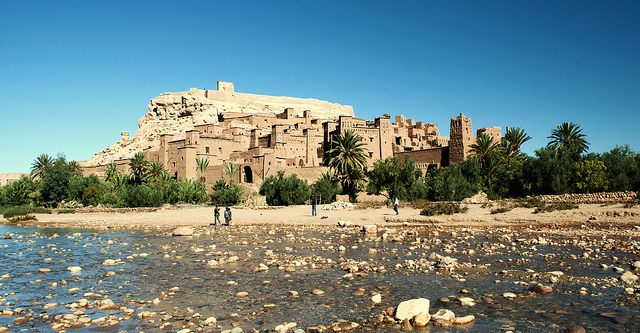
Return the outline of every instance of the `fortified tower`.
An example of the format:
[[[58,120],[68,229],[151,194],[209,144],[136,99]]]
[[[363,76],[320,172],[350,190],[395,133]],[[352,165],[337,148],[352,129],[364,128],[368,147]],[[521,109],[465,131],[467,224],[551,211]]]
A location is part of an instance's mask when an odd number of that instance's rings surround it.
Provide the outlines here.
[[[469,146],[473,143],[473,136],[471,120],[461,113],[457,118],[451,118],[450,127],[449,156],[449,164],[458,163],[464,160],[468,157]]]

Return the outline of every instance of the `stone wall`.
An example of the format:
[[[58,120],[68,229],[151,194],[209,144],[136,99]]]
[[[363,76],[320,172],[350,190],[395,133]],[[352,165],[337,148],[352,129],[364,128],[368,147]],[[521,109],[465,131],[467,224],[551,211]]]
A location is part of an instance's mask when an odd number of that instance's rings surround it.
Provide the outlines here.
[[[627,191],[625,192],[606,192],[587,194],[574,194],[552,195],[544,195],[540,196],[541,200],[547,203],[563,203],[586,204],[612,203],[629,201],[638,199],[638,192]]]

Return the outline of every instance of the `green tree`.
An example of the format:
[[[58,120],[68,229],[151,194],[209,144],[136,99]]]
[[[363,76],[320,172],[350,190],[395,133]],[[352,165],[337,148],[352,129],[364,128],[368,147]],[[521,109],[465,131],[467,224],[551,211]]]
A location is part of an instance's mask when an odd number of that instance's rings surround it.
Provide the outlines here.
[[[224,171],[228,174],[229,178],[228,183],[229,185],[233,184],[236,173],[239,171],[239,165],[235,165],[230,163],[228,163],[224,165]]]
[[[480,188],[478,183],[473,184],[468,179],[463,172],[463,165],[462,164],[452,164],[446,167],[431,170],[427,173],[426,180],[428,191],[428,199],[432,201],[458,201],[476,194]],[[479,165],[476,163],[471,166],[477,166],[476,170],[479,174]],[[472,179],[479,178],[479,175],[470,177]]]
[[[33,204],[37,204],[34,201],[34,196],[31,194],[38,192],[37,184],[33,180],[31,177],[23,176],[20,179],[10,184],[0,188],[1,198],[2,196],[2,202],[0,202],[0,206],[4,205],[11,206],[19,206]]]
[[[116,164],[112,161],[107,165],[105,173],[105,180],[109,181],[113,179],[116,176],[120,174],[120,172]]]
[[[513,145],[513,149],[517,150],[521,150],[521,145],[532,139],[523,129],[519,127],[511,128],[507,127],[504,139],[509,142]]]
[[[210,161],[209,158],[196,158],[197,167],[198,167],[200,174],[200,180],[203,184],[205,181],[205,172],[208,166]]]
[[[218,179],[212,186],[213,191],[210,196],[213,204],[220,206],[232,206],[241,203],[243,199],[243,191],[241,187],[233,184],[229,184],[222,179]]]
[[[329,170],[322,174],[320,178],[313,183],[311,187],[312,191],[312,194],[316,195],[319,199],[319,204],[325,204],[335,202],[337,194],[341,193],[342,189],[339,185],[339,182],[337,178],[334,173]]]
[[[52,166],[48,167],[42,177],[40,184],[40,191],[43,199],[50,207],[56,207],[62,201],[68,199],[69,189],[69,183],[72,176],[70,169],[65,163],[55,162]]]
[[[77,161],[71,161],[67,163],[67,164],[72,175],[73,176],[83,176],[83,171],[81,167]]]
[[[148,173],[149,176],[154,178],[161,177],[166,171],[162,162],[158,161],[154,161],[149,164]]]
[[[507,127],[505,136],[503,141],[501,142],[499,150],[499,155],[502,161],[508,165],[510,165],[513,161],[522,162],[527,155],[520,151],[521,145],[531,139],[524,130],[518,127],[512,128]]]
[[[575,162],[573,178],[573,183],[578,192],[589,193],[604,191],[608,190],[609,184],[607,169],[604,162],[591,160],[584,160],[579,162]]]
[[[538,195],[565,194],[570,193],[572,187],[570,181],[574,162],[570,152],[566,149],[555,149],[551,147],[545,147],[535,151],[536,157],[529,157],[524,161],[523,166],[524,187],[528,190],[529,194]]]
[[[53,165],[54,161],[52,157],[47,154],[43,153],[36,158],[32,164],[31,169],[31,174],[30,172],[31,177],[35,179],[37,178],[41,178],[49,167]]]
[[[383,160],[379,160],[374,163],[373,169],[368,172],[369,181],[367,185],[367,194],[385,195],[389,199],[397,197],[401,200],[407,200],[418,199],[411,197],[410,190],[421,176],[421,171],[417,169],[412,159],[405,155],[405,160],[403,164],[398,157],[390,157]]]
[[[603,153],[599,158],[605,164],[610,182],[610,191],[636,191],[640,190],[640,155],[634,151],[627,145],[622,146],[616,146],[615,148],[608,152]]]
[[[299,205],[309,198],[309,185],[304,181],[298,178],[294,173],[284,178],[284,171],[278,171],[276,176],[270,176],[265,179],[261,185],[259,191],[260,195],[264,195],[268,204],[271,206],[280,206]]]
[[[140,185],[147,177],[149,173],[149,163],[144,153],[138,152],[129,160],[130,174],[131,180],[136,184]]]
[[[496,154],[499,147],[498,143],[495,143],[492,137],[485,133],[481,133],[476,139],[476,143],[469,145],[469,152],[478,159],[478,160],[482,166],[487,163],[489,159],[493,158]]]
[[[579,155],[587,151],[589,144],[586,140],[586,135],[581,133],[583,131],[578,124],[564,122],[555,128],[557,129],[552,130],[549,137],[550,141],[547,146],[556,149],[560,147],[563,147]]]
[[[361,189],[364,183],[365,177],[364,171],[368,165],[366,154],[367,149],[365,147],[361,137],[353,131],[348,130],[341,133],[338,133],[333,136],[331,147],[327,152],[325,162],[334,172],[340,180],[342,185],[343,191],[347,193],[351,202],[355,202],[357,198],[357,194]]]

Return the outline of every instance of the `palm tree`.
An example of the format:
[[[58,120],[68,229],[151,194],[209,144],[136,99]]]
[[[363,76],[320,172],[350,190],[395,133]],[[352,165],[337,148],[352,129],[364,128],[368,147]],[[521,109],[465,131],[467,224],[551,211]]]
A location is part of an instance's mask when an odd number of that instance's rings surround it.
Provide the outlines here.
[[[522,144],[532,139],[529,135],[522,129],[518,127],[512,128],[507,127],[504,139],[512,143],[514,150],[519,150]]]
[[[109,181],[113,179],[115,177],[120,174],[120,173],[116,164],[112,161],[107,165],[105,173],[105,180]]]
[[[77,161],[71,161],[67,163],[67,165],[73,176],[83,176],[83,171]]]
[[[200,180],[203,184],[205,182],[205,178],[204,175],[206,170],[208,166],[210,161],[209,158],[203,159],[205,158],[196,158],[196,160],[197,166],[200,172]]]
[[[363,146],[366,144],[362,142],[362,137],[357,134],[354,131],[348,130],[334,135],[331,149],[327,150],[326,164],[333,169],[337,177],[341,180],[343,188],[349,195],[350,201],[356,201],[357,193],[362,186],[365,177],[364,172],[368,165],[366,154],[367,149]]]
[[[35,159],[32,165],[30,174],[33,179],[42,177],[46,171],[46,169],[53,165],[54,161],[52,157],[47,154],[43,153]]]
[[[547,138],[551,139],[547,146],[556,149],[560,147],[563,147],[581,154],[587,151],[589,143],[586,140],[586,135],[581,133],[582,130],[578,124],[564,122],[560,125],[557,125],[556,129],[552,130],[551,135]]]
[[[137,152],[129,161],[130,173],[131,179],[137,184],[141,184],[145,179],[148,175],[149,163],[145,155],[141,152]]]
[[[230,186],[233,182],[235,175],[239,170],[239,167],[240,166],[229,163],[228,163],[224,165],[224,170],[229,176],[228,186]]]
[[[486,164],[487,160],[493,156],[497,152],[499,145],[493,141],[493,138],[485,133],[481,133],[476,139],[476,143],[469,146],[470,147],[469,152],[476,156],[481,165]]]
[[[158,177],[165,173],[164,165],[159,161],[154,161],[150,163],[149,171],[149,175],[153,177]]]

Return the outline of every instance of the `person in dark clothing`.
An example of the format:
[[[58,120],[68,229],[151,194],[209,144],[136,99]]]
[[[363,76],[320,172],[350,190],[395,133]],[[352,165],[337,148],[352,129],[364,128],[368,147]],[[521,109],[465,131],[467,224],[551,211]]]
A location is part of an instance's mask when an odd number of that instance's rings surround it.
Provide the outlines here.
[[[317,216],[317,199],[315,195],[312,195],[311,199],[312,211],[312,216]]]
[[[217,205],[214,210],[214,221],[213,225],[215,226],[216,225],[221,224],[220,219],[220,209]]]
[[[225,224],[223,225],[229,226],[232,220],[232,215],[231,211],[229,207],[226,207],[225,212],[224,210],[224,214]]]

